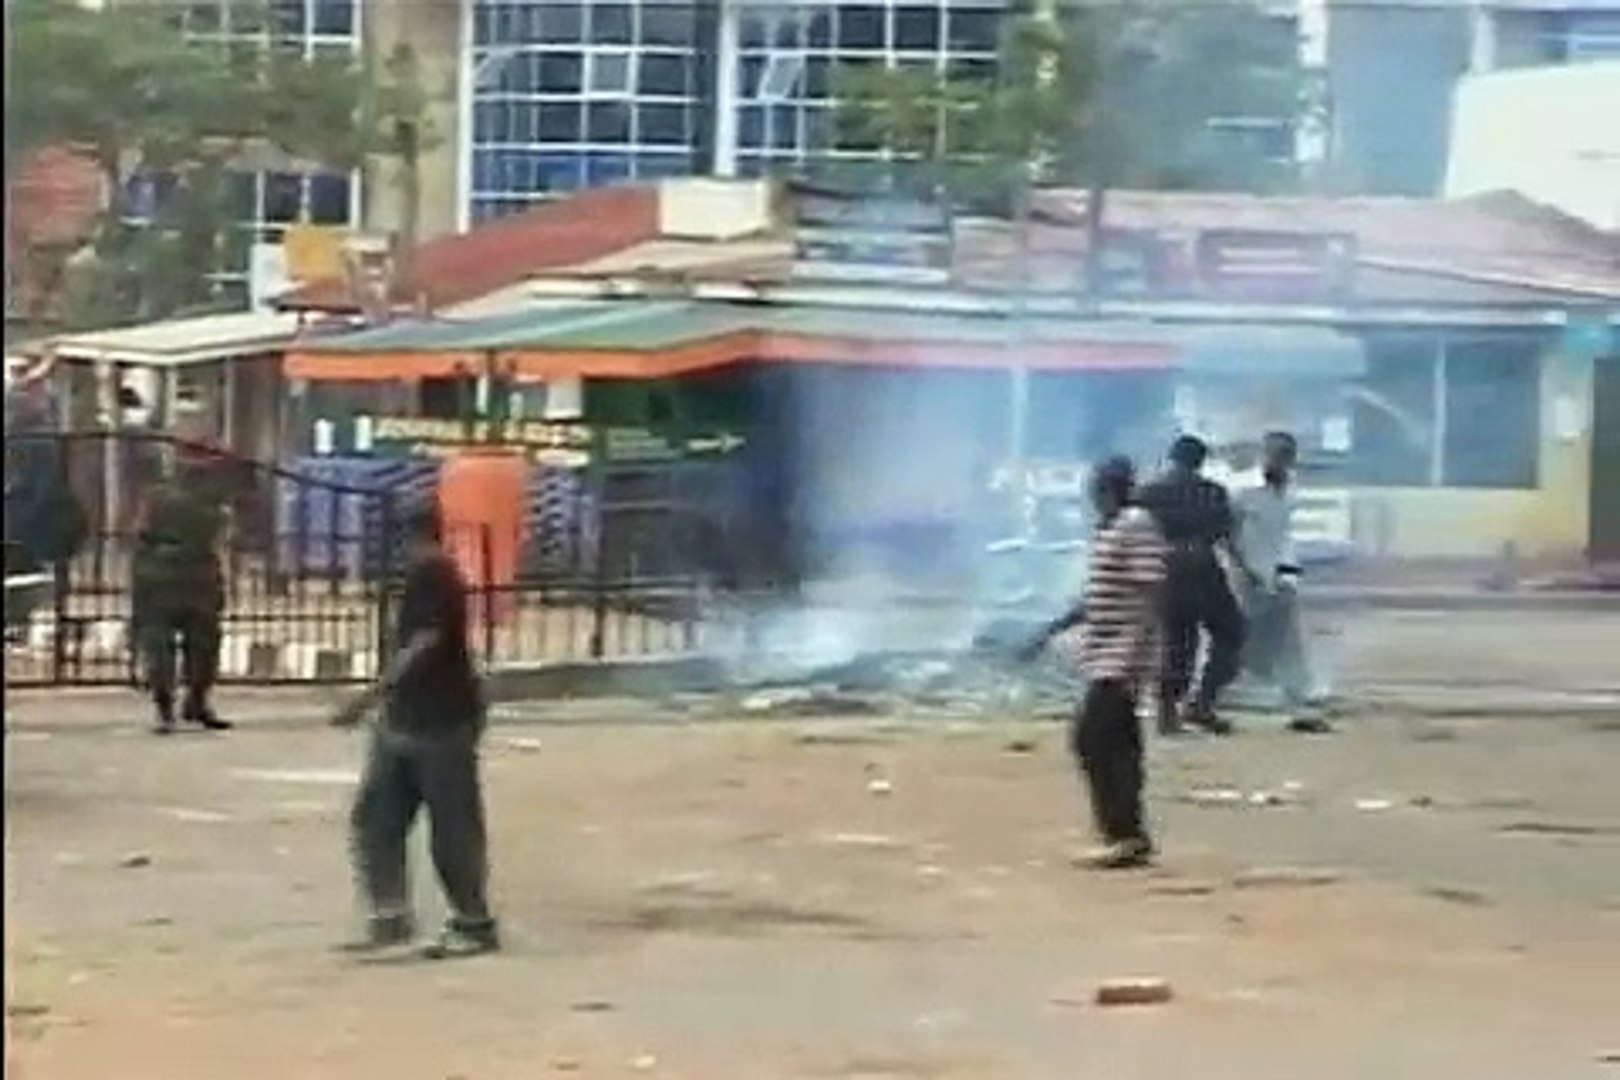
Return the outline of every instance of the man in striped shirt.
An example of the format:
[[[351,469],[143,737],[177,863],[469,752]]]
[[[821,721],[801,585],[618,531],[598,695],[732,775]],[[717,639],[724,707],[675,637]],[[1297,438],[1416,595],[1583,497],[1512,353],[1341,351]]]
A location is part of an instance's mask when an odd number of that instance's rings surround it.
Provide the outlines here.
[[[1082,603],[1050,627],[1038,645],[1078,622],[1072,650],[1075,662],[1088,681],[1087,692],[1071,729],[1071,748],[1088,782],[1095,824],[1106,845],[1091,861],[1100,868],[1126,868],[1145,865],[1154,855],[1143,812],[1143,738],[1137,714],[1138,686],[1157,677],[1160,615],[1159,590],[1165,575],[1166,548],[1152,515],[1134,504],[1135,471],[1128,458],[1112,458],[1096,467],[1090,487],[1099,522],[1090,546],[1089,573]]]

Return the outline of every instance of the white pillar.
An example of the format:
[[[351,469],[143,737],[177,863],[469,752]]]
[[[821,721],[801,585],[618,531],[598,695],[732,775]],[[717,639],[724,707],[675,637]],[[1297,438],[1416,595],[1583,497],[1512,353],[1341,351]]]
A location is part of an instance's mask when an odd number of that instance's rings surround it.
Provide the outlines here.
[[[716,61],[718,66],[715,85],[714,174],[722,178],[734,178],[737,174],[740,47],[740,32],[741,6],[739,0],[721,0],[720,5]]]
[[[468,232],[472,222],[471,203],[473,184],[472,149],[473,145],[475,74],[473,61],[474,33],[473,0],[459,0],[460,15],[459,56],[456,66],[457,80],[457,115],[455,137],[456,184],[456,226],[458,234]]]
[[[1494,16],[1484,3],[1477,3],[1470,9],[1470,74],[1481,74],[1495,70],[1497,66],[1497,30]]]

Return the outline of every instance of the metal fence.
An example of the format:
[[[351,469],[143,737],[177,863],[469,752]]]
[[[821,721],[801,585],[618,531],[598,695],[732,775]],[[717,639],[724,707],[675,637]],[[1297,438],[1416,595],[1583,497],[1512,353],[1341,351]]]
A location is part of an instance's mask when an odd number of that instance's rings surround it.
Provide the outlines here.
[[[231,514],[221,553],[226,589],[220,668],[221,682],[254,684],[346,682],[372,678],[379,669],[400,587],[401,559],[392,536],[402,497],[398,491],[352,487],[274,465],[212,452],[209,462]],[[139,675],[132,624],[132,572],[140,505],[171,457],[198,449],[157,434],[23,433],[6,434],[7,574],[6,677],[13,686],[131,684]],[[700,648],[716,575],[692,524],[695,512],[647,474],[626,485],[600,478],[580,497],[593,500],[591,512],[571,516],[578,524],[567,561],[521,557],[504,572],[494,564],[492,536],[466,533],[446,537],[468,579],[473,646],[488,664],[506,664],[688,653]],[[82,537],[70,557],[43,564],[29,555],[28,507],[53,485],[72,492],[84,519]],[[30,602],[13,605],[13,574],[31,575]]]

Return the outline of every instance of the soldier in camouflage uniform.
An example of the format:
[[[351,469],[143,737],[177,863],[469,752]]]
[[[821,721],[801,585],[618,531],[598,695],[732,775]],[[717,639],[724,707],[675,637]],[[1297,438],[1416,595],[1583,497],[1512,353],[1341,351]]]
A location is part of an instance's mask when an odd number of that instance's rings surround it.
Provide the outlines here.
[[[217,716],[208,700],[218,669],[224,599],[223,573],[217,549],[225,527],[225,510],[202,469],[188,463],[154,488],[144,510],[133,562],[133,612],[137,644],[144,662],[146,681],[157,712],[155,732],[171,734],[176,724],[176,662],[178,658],[186,690],[177,718],[212,731],[228,730],[232,725]]]

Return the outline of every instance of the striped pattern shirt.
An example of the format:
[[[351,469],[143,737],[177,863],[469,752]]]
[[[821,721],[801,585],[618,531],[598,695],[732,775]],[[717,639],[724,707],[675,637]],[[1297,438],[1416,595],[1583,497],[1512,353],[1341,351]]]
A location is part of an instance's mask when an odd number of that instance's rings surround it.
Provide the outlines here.
[[[1096,531],[1090,549],[1089,575],[1085,591],[1085,620],[1073,637],[1072,655],[1081,672],[1091,680],[1122,679],[1136,681],[1157,671],[1159,632],[1159,587],[1165,575],[1167,547],[1151,513],[1134,505],[1125,509]]]

